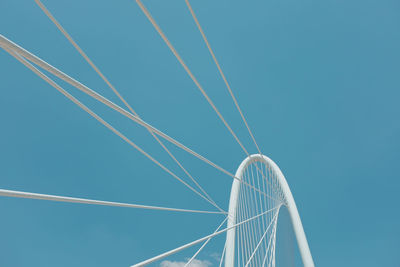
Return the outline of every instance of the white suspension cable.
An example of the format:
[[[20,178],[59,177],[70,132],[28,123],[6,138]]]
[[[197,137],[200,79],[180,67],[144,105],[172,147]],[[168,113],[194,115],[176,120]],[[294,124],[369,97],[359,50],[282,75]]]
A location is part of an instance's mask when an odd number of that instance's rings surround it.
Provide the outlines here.
[[[262,186],[265,192],[267,192],[266,189],[268,187],[268,183],[265,183],[265,179],[263,178],[264,176],[262,175],[261,179],[262,181]],[[264,209],[268,209],[269,206],[267,205],[269,204],[265,196],[262,196]],[[264,246],[263,250],[266,251],[268,242],[267,239],[263,239],[265,240],[263,246]],[[260,165],[261,165],[260,167],[262,174],[264,174],[264,167],[263,169],[264,164],[261,163]],[[258,163],[257,161],[256,163]]]
[[[249,188],[263,195],[263,196],[275,201],[280,202],[278,203],[284,202],[278,199],[277,199],[269,194],[257,188],[250,183],[248,182],[246,182],[246,177],[245,175],[244,179],[240,179],[236,177],[232,177],[239,180],[241,184],[245,185]]]
[[[262,210],[258,205],[257,199],[257,195],[255,191],[252,192],[254,193],[252,197],[253,198],[253,202],[254,204],[252,205],[256,212],[257,213]],[[256,235],[254,239],[259,236],[262,235],[262,229],[261,224],[263,220],[257,220],[253,222],[258,225],[257,230],[255,232]],[[254,186],[256,186],[255,180],[254,178],[253,165],[255,164],[251,164],[250,166],[250,170],[249,170],[251,174],[251,181]],[[256,240],[253,241],[256,242]],[[257,258],[256,261],[258,260]]]
[[[248,243],[248,249],[246,252],[246,258],[248,258],[254,245],[253,243],[254,227],[253,228],[254,221],[251,222],[245,225],[247,231],[245,235]],[[253,214],[257,214],[258,213],[254,212],[253,206],[251,200],[252,191],[249,191],[247,187],[244,201],[243,203],[245,212],[246,212],[246,218],[250,218]],[[247,179],[251,184],[249,177],[249,170],[247,167],[244,175],[242,179]]]
[[[154,19],[150,13],[140,0],[135,0],[143,12],[152,24],[167,45],[173,53],[187,73],[201,92],[213,109],[237,142],[245,152],[247,155],[249,154],[234,132],[224,118],[213,102],[202,87],[181,57],[177,52],[173,46]]]
[[[257,244],[253,252],[249,258],[246,264],[245,263],[245,267],[247,267],[253,258],[262,242],[267,234],[272,224],[276,222],[275,221],[277,217],[279,210],[279,208],[276,212],[276,213],[273,220],[270,223],[265,231],[263,235]]]
[[[258,194],[259,200],[259,205],[261,210],[263,210],[267,208],[262,205],[265,203],[263,203],[261,194]],[[260,179],[259,174],[260,173],[256,172],[256,178],[258,186],[258,187],[262,188],[264,187],[261,187]],[[262,220],[261,223],[262,224],[261,227],[263,229],[265,229],[266,225],[266,224],[265,220]],[[263,246],[266,241],[266,238],[263,239]],[[261,179],[264,185],[264,180],[261,176]],[[258,166],[258,162],[253,163],[257,166]],[[263,249],[261,246],[260,250],[262,251]],[[261,170],[262,172],[262,169]]]
[[[259,165],[255,165],[256,168],[258,173],[261,174],[261,175],[266,182],[271,185],[274,192],[278,195],[280,200],[278,201],[284,202],[283,197],[281,195],[281,190],[280,190],[274,185],[272,180],[274,179],[268,180],[268,176],[264,175],[263,171],[257,166]],[[251,157],[250,155],[247,156]]]
[[[100,95],[91,89],[77,81],[61,71],[34,55],[19,46],[6,38],[0,34],[0,45],[3,49],[7,50],[11,50],[17,53],[21,56],[61,79],[66,82],[85,93],[102,103],[115,110],[130,119],[146,128],[150,128],[154,133],[175,145],[196,157],[206,163],[231,177],[235,179],[240,180],[231,173],[223,168],[197,153],[182,144],[144,121],[125,110],[106,98]],[[259,190],[246,183],[245,184],[251,187],[255,190]]]
[[[266,211],[253,217],[229,227],[206,236],[191,242],[179,247],[166,252],[154,257],[136,264],[131,266],[131,267],[135,267],[144,266],[161,259],[174,254],[182,250],[197,244],[208,239],[208,238],[216,236],[236,227],[243,224],[253,220],[261,216],[278,208],[280,207],[276,207],[274,208]]]
[[[225,243],[222,254],[220,260],[219,267],[222,267],[222,265],[225,253],[226,249],[226,241]]]
[[[271,242],[276,230],[276,223],[275,223],[273,231],[273,234],[271,234],[269,240],[268,245],[265,256],[263,262],[262,267],[264,267],[266,262],[269,255],[268,253],[270,252],[269,248],[270,249]]]
[[[266,183],[261,174],[256,171],[254,173],[254,168],[257,167],[263,171],[268,164],[256,160],[252,160],[252,155],[246,164],[240,167],[241,171],[238,174],[241,179],[271,195],[271,201],[267,201],[266,196],[259,195],[255,194],[252,190],[239,184],[237,200],[230,205],[236,205],[235,211],[230,211],[234,219],[234,223],[249,218],[263,210],[267,210],[272,207],[284,204],[279,198],[280,198],[273,188],[278,189],[276,181],[273,180],[271,175],[266,174],[271,183]],[[269,213],[258,220],[255,220],[237,228],[233,237],[236,241],[235,246],[231,245],[230,252],[237,247],[237,262],[238,266],[262,266],[266,250],[269,255],[272,249],[273,233],[271,229],[277,219],[278,213]],[[229,263],[234,263],[231,257]],[[253,155],[257,158],[259,155]]]
[[[70,94],[48,77],[37,69],[27,61],[18,54],[9,49],[5,48],[5,52],[6,51],[44,80],[81,108],[88,113],[98,121],[124,140],[129,144],[148,158],[172,176],[183,184],[192,191],[211,204],[215,206],[213,203],[195,189],[188,184],[159,162],[147,153],[142,149],[121,133],[91,110]]]
[[[180,143],[154,127],[120,107],[111,101],[104,97],[100,95],[91,89],[77,81],[69,76],[21,47],[9,40],[0,34],[0,45],[4,50],[9,51],[13,51],[19,55],[30,61],[66,82],[104,104],[130,119],[146,128],[150,128],[154,133],[158,135],[189,153],[224,173],[230,176],[234,179],[241,180],[231,173]],[[242,181],[242,183],[256,191],[264,195],[266,194],[253,186],[247,183]],[[267,197],[271,198],[271,196],[267,196]],[[26,65],[25,63],[22,64]],[[42,77],[41,75],[38,76]]]
[[[163,32],[150,13],[140,0],[135,0],[141,9],[148,19],[167,45],[183,67],[187,73],[201,92],[208,102],[212,107],[226,127],[235,139],[247,156],[251,156],[250,155],[234,132],[224,118],[215,105],[209,97],[195,77],[174,47]],[[237,107],[238,107],[244,121],[255,143],[260,154],[262,154],[258,146],[252,133],[251,132],[246,120],[245,119],[243,113],[242,113],[230,87],[228,83],[228,87],[231,94]],[[259,172],[261,171],[257,168]]]
[[[157,210],[179,212],[199,213],[212,214],[223,214],[225,213],[214,211],[208,211],[185,209],[164,207],[134,204],[106,201],[88,199],[71,197],[61,196],[56,195],[42,194],[27,192],[10,190],[0,189],[0,196],[6,197],[21,198],[27,198],[32,199],[52,201],[74,203],[87,204],[107,206],[132,208],[139,209]]]
[[[210,165],[228,175],[234,178],[236,177],[231,173],[219,166],[197,153],[182,144],[144,121],[125,110],[106,98],[102,96],[94,91],[51,65],[34,55],[19,46],[6,38],[0,34],[0,44],[4,49],[8,48],[17,53],[38,66],[61,79],[66,82],[104,104],[130,119],[146,128],[150,128],[152,132],[184,150],[189,153]]]
[[[277,223],[275,223],[274,239],[273,248],[273,260],[272,258],[273,263],[272,266],[275,267],[275,256],[276,252],[275,254],[276,250],[276,231]]]
[[[274,192],[278,198],[279,199],[270,196],[270,194],[266,193],[267,196],[269,196],[269,198],[279,202],[285,202],[281,192],[280,188],[273,183],[273,178],[272,173],[266,174],[268,173],[267,171],[265,175],[263,171],[263,170],[259,168],[257,164],[255,166],[257,170],[258,173],[262,175],[263,180],[265,180],[267,184],[269,184]],[[265,168],[269,168],[269,166],[265,165]],[[256,156],[254,155],[249,155],[249,157]],[[261,192],[265,193],[264,191],[259,191],[257,192]],[[270,179],[270,180],[268,179],[269,177]],[[274,193],[273,192],[269,192],[272,193]]]
[[[271,251],[271,257],[270,257],[268,266],[274,266],[275,249],[276,239],[276,225],[278,224],[275,224],[275,228],[273,236],[272,248]]]
[[[34,0],[37,4],[47,16],[56,26],[81,55],[94,70],[115,94],[125,105],[129,109],[131,113],[138,117],[139,116],[122,96],[119,92],[111,83],[86,54],[56,19],[40,0]],[[185,173],[196,185],[208,199],[212,202],[217,206],[219,210],[223,211],[215,202],[209,195],[183,166],[170,151],[153,132],[150,128],[146,128],[153,137],[177,164]]]
[[[250,128],[241,109],[235,96],[234,95],[232,90],[227,80],[213,51],[203,30],[190,4],[189,0],[185,0],[187,6],[196,24],[209,51],[211,55],[226,86],[231,96],[238,111],[239,112],[244,123],[260,155],[261,154],[262,154],[260,149]]]
[[[238,246],[238,266],[240,266],[240,261],[241,259],[242,265],[243,267],[244,265],[244,256],[247,250],[247,241],[245,233],[245,226],[247,226],[247,223],[246,225],[242,225],[237,228],[238,232],[238,241],[239,239]],[[239,222],[243,221],[245,217],[244,212],[243,203],[245,202],[243,201],[244,195],[244,190],[240,190],[239,195],[239,206],[238,215],[237,217]],[[240,245],[240,250],[239,248]],[[240,255],[240,259],[239,258]]]
[[[195,258],[202,250],[208,243],[211,239],[213,237],[211,237],[207,239],[203,244],[189,260],[184,266],[184,267],[188,267]],[[221,228],[228,218],[228,215],[223,221],[217,228],[214,232],[214,233],[218,231]]]
[[[249,257],[256,244],[255,239],[258,233],[257,222],[259,222],[259,220],[255,220],[248,224],[249,228],[249,241],[250,245],[247,258]],[[258,214],[254,201],[254,191],[248,191],[248,198],[246,202],[244,203],[247,208],[248,208],[250,216],[253,216],[253,214]],[[251,180],[251,175],[250,168],[247,168],[247,179],[249,183],[253,185],[254,184]]]

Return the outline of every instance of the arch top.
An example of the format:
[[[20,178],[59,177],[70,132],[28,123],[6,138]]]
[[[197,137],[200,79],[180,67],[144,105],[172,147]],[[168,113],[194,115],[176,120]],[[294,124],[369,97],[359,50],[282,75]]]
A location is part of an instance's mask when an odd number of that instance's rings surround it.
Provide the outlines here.
[[[241,187],[240,187],[243,176],[248,166],[255,162],[260,162],[266,165],[270,169],[272,170],[273,174],[276,178],[279,187],[284,199],[284,203],[288,210],[302,260],[304,267],[314,267],[314,264],[308,244],[299,214],[292,194],[288,184],[283,174],[276,163],[266,156],[259,154],[252,154],[242,161],[237,170],[235,176],[239,179],[234,179],[231,190],[228,215],[228,227],[230,227],[237,223],[236,220],[236,215],[240,191]],[[235,237],[236,229],[234,228],[227,232],[226,243],[225,263],[225,267],[233,267],[235,260]],[[262,179],[267,179],[263,174]]]

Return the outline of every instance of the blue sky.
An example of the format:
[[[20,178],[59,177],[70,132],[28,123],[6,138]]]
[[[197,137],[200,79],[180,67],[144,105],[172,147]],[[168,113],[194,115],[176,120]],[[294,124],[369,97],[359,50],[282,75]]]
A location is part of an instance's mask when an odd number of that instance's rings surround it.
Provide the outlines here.
[[[400,216],[398,212],[400,132],[400,75],[399,1],[230,1],[192,0],[192,5],[225,72],[263,152],[277,162],[288,180],[298,206],[313,255],[317,266],[398,266]],[[3,51],[0,51],[1,98],[0,103],[0,188],[116,201],[210,210],[210,206],[93,119]],[[43,2],[141,116],[153,125],[233,173],[245,155],[142,13],[134,1],[47,1]],[[18,199],[0,198],[0,266],[127,266],[208,234],[214,230],[223,218],[217,215],[177,214]],[[0,22],[2,34],[115,102],[120,103],[110,90],[60,33],[33,1],[6,1],[0,1]],[[187,9],[183,0],[143,1],[250,152],[256,151]],[[181,177],[185,176],[145,130],[60,81],[64,87]],[[169,144],[168,146],[218,203],[227,208],[232,179]],[[212,255],[222,251],[224,239],[221,235],[209,244],[199,258],[215,264]],[[170,261],[181,261],[195,253],[195,247],[172,257]]]

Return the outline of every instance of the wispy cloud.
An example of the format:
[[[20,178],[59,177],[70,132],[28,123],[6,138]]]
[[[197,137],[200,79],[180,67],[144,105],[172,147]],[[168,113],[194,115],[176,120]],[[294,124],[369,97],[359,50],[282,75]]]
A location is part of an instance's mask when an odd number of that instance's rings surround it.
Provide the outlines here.
[[[163,261],[162,263],[161,261],[160,267],[184,267],[187,262],[186,260],[185,262],[179,261]],[[201,260],[194,259],[189,266],[190,267],[208,267],[212,265],[212,263],[206,260],[203,261]]]
[[[215,261],[219,262],[221,259],[221,255],[219,253],[213,252],[215,253],[211,253],[210,255]]]

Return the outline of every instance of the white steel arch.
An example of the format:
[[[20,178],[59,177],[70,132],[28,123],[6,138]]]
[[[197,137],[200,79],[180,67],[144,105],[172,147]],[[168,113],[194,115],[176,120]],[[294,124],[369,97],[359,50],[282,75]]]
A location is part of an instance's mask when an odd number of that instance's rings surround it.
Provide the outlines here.
[[[283,204],[287,207],[295,234],[301,257],[304,267],[314,267],[314,264],[300,217],[294,199],[287,182],[283,174],[277,165],[271,159],[264,155],[254,154],[246,158],[240,165],[235,176],[240,179],[234,179],[232,186],[229,205],[228,218],[228,228],[233,226],[238,223],[237,220],[237,215],[239,200],[239,194],[240,192],[242,179],[245,171],[251,164],[256,162],[261,163],[268,167],[272,171],[274,176],[276,177],[277,185],[283,196]],[[232,228],[227,231],[226,241],[225,262],[225,267],[231,267],[235,266],[235,249],[237,228]],[[263,179],[267,179],[266,178],[263,174]]]

